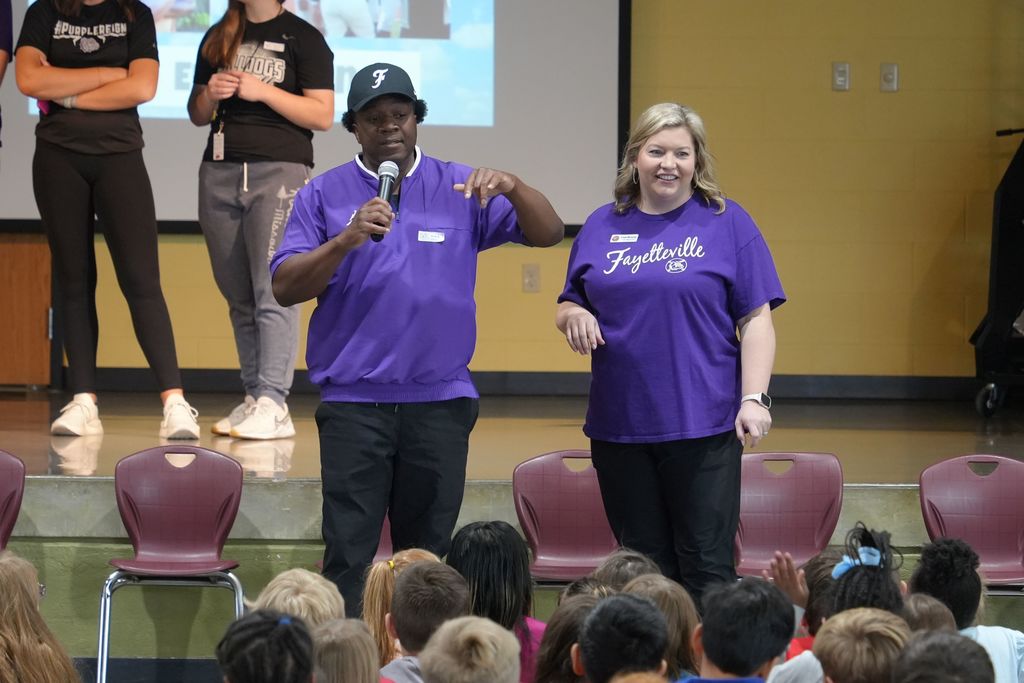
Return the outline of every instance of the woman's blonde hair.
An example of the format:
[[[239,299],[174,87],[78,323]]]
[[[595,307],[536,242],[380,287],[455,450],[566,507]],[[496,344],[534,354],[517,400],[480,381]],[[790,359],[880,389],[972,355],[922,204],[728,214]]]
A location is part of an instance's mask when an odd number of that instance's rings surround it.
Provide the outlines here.
[[[80,680],[67,653],[48,628],[39,610],[39,586],[37,573],[32,564],[9,551],[0,551],[0,683],[76,683]]]
[[[440,562],[440,558],[432,552],[417,548],[411,548],[394,554],[390,559],[378,561],[369,567],[364,587],[363,598],[363,618],[369,627],[378,650],[381,668],[395,659],[397,652],[393,639],[388,635],[385,625],[385,616],[390,610],[397,576],[407,567],[415,562],[424,561]]]
[[[359,619],[338,619],[323,623],[313,630],[314,656],[317,683],[379,683],[380,679],[379,655],[373,637],[367,625]]]
[[[302,618],[310,629],[324,622],[345,617],[345,608],[344,601],[336,585],[321,575],[302,568],[294,568],[282,572],[273,578],[250,605],[250,609],[258,609],[271,610]]]
[[[614,186],[615,213],[623,214],[636,205],[640,197],[640,186],[634,179],[634,165],[644,144],[654,135],[665,129],[683,127],[690,133],[694,143],[695,167],[693,182],[693,191],[702,197],[709,206],[713,203],[718,207],[716,213],[725,212],[725,201],[717,180],[713,157],[708,148],[706,132],[701,117],[689,107],[674,103],[660,103],[650,107],[639,116],[632,129],[627,142]]]

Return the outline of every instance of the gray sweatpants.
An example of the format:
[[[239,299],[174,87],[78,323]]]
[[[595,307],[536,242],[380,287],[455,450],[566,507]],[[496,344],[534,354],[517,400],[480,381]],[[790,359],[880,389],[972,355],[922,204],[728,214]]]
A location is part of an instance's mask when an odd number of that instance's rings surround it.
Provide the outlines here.
[[[280,244],[296,193],[309,181],[309,169],[302,164],[281,162],[202,162],[199,175],[199,221],[206,241],[216,283],[228,304],[246,394],[258,398],[266,396],[283,405],[291,387],[298,344],[298,306],[281,307],[273,297],[268,264]]]

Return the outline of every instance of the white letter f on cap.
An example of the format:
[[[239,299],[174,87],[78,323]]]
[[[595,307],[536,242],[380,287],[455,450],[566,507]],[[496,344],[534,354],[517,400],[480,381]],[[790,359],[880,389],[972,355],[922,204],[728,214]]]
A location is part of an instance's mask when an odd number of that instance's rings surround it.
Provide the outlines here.
[[[379,69],[372,72],[372,76],[376,79],[374,83],[371,87],[372,90],[378,88],[383,81],[388,70],[389,69]]]

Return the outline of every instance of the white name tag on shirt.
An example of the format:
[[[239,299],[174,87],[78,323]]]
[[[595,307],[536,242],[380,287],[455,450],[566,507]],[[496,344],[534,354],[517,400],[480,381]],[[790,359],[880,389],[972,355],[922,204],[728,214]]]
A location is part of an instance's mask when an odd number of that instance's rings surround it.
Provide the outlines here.
[[[444,242],[445,236],[443,232],[420,230],[418,233],[418,241],[422,242],[439,243]]]
[[[264,49],[276,52],[284,52],[286,46],[282,43],[269,41],[265,41],[263,45]]]
[[[638,234],[612,234],[610,240],[611,243],[634,243],[638,241]]]

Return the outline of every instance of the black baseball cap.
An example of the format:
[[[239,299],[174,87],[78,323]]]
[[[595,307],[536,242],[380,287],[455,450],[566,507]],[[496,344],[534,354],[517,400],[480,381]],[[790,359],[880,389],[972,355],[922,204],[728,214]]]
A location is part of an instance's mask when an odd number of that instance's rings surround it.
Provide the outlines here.
[[[355,112],[359,111],[372,100],[383,95],[400,95],[415,101],[417,97],[411,80],[406,71],[396,65],[385,63],[374,63],[359,70],[353,77],[351,81],[348,96],[348,110]]]

